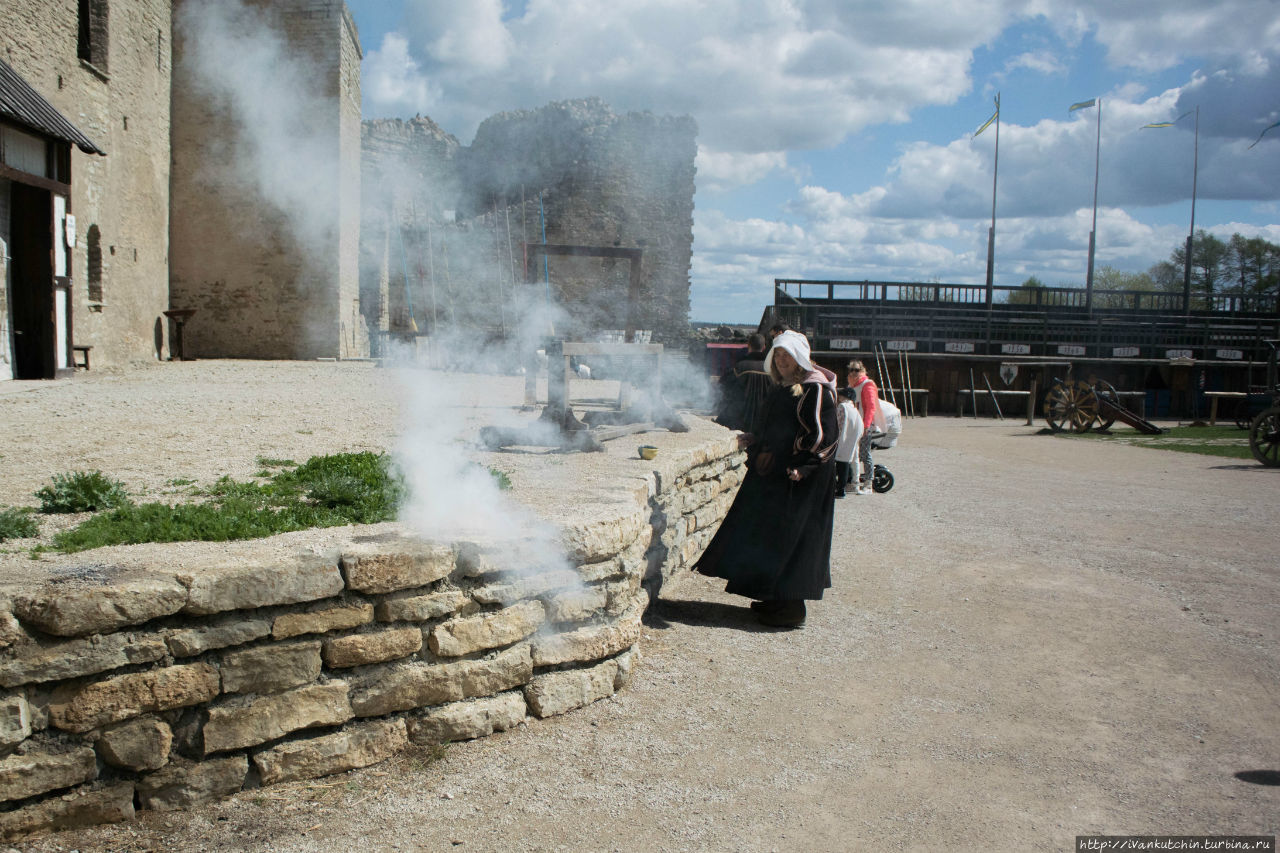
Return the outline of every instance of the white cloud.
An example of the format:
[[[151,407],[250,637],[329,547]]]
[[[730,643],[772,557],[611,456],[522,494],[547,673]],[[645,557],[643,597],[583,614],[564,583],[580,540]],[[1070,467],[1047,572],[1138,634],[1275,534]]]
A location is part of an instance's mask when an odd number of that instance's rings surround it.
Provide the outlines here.
[[[1005,74],[1020,69],[1025,69],[1047,75],[1062,75],[1066,73],[1067,68],[1060,57],[1056,54],[1047,50],[1023,53],[1009,59],[1005,64],[1004,69]]]
[[[773,172],[788,172],[786,152],[765,152],[752,154],[717,152],[700,145],[695,162],[698,192],[714,194],[723,192],[742,186],[754,184]]]
[[[369,51],[364,59],[362,69],[363,98],[379,105],[384,112],[397,115],[429,114],[440,100],[440,90],[431,86],[417,61],[410,56],[407,38],[397,33],[387,33],[379,48]]]

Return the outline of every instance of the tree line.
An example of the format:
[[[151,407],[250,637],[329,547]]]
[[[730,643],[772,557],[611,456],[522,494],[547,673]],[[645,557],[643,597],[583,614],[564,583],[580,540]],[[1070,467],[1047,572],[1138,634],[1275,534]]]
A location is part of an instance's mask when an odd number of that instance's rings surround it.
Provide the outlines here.
[[[1280,293],[1280,246],[1259,237],[1246,237],[1238,233],[1225,241],[1203,230],[1197,230],[1191,242],[1191,288],[1194,301],[1202,305],[1213,295]],[[1145,272],[1125,272],[1106,265],[1094,272],[1094,291],[1122,290],[1182,293],[1186,260],[1186,247],[1184,243],[1174,249],[1168,260],[1158,262]],[[1026,304],[1036,302],[1034,293],[1010,293],[1009,302]],[[1034,276],[1022,283],[1022,288],[1030,290],[1047,286]],[[1105,303],[1105,297],[1099,293],[1100,300]]]

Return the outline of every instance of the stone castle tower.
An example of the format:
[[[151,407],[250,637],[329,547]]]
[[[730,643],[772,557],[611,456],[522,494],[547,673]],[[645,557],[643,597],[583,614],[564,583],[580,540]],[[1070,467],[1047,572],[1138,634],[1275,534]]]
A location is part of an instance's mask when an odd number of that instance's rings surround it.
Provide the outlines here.
[[[197,311],[187,326],[187,348],[205,357],[307,358],[367,355],[368,339],[360,313],[358,271],[361,48],[355,24],[342,0],[254,0],[249,18],[227,19],[216,16],[217,4],[177,0],[175,10],[171,209],[171,307]]]

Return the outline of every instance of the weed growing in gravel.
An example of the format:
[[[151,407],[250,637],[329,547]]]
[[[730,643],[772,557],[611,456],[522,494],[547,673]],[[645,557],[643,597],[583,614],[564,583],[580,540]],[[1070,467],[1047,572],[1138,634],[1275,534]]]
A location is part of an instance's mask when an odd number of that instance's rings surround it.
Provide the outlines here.
[[[0,510],[0,542],[12,539],[30,538],[39,535],[39,524],[32,514],[30,509],[16,508],[5,508]]]
[[[188,541],[228,541],[266,537],[285,532],[353,524],[373,524],[394,519],[406,495],[406,482],[388,455],[365,452],[312,457],[304,464],[259,457],[256,462],[265,469],[258,474],[262,481],[237,481],[225,476],[205,488],[193,488],[190,493],[200,502],[172,505],[165,503],[131,504],[127,498],[113,509],[92,517],[72,529],[55,534],[52,540],[52,550],[74,552],[112,545]],[[509,490],[512,482],[504,472],[489,469],[500,489]],[[32,553],[37,556],[47,546],[38,546]],[[191,481],[172,480],[173,485]]]
[[[405,492],[403,477],[392,466],[389,456],[365,452],[314,457],[294,470],[275,473],[264,483],[234,481],[226,476],[199,493],[208,499],[204,503],[172,505],[156,503],[123,506],[89,519],[75,528],[56,534],[52,548],[69,553],[109,545],[185,541],[225,541],[265,537],[284,532],[352,524],[371,524],[393,519]]]
[[[121,507],[131,503],[123,484],[96,471],[78,471],[67,474],[53,475],[52,485],[43,487],[36,492],[35,497],[41,501],[40,512],[45,513],[76,513]]]

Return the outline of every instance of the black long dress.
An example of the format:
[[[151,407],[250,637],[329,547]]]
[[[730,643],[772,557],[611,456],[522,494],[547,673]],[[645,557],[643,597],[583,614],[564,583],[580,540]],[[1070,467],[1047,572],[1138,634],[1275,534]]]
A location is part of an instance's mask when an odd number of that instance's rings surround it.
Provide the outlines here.
[[[695,567],[700,573],[729,580],[725,591],[759,600],[819,600],[831,585],[830,557],[834,504],[834,455],[838,439],[835,396],[829,386],[806,382],[798,398],[789,387],[778,387],[767,400],[762,430],[748,451],[748,472],[724,521]],[[797,468],[803,476],[798,482],[789,480],[786,469]]]

